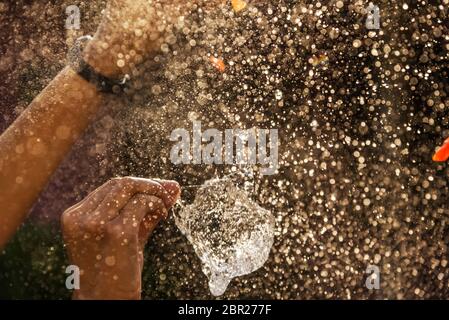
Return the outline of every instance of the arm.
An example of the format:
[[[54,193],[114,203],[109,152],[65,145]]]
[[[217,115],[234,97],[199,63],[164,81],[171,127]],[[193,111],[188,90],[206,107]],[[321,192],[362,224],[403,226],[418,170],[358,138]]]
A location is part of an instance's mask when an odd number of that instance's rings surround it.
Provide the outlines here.
[[[180,189],[178,183],[171,181],[141,179],[129,177],[114,179],[106,183],[92,193],[82,201],[64,212],[61,219],[64,240],[71,263],[80,269],[80,288],[73,293],[73,299],[93,300],[104,299],[140,299],[141,293],[142,270],[144,263],[143,254],[145,246],[151,234],[159,222],[168,216],[168,211],[175,203],[180,196]]]
[[[33,204],[57,167],[77,138],[85,129],[100,105],[102,97],[95,87],[67,67],[54,79],[11,126],[0,137],[0,249],[4,246],[24,220]],[[110,0],[100,25],[93,39],[85,49],[84,58],[97,72],[111,78],[118,78],[122,75],[129,72],[140,62],[159,47],[162,38],[157,27],[162,25],[162,21],[146,0]],[[166,2],[174,7],[178,1],[173,0]],[[174,10],[166,9],[171,14],[176,15]]]
[[[78,136],[82,133],[97,110],[102,98],[95,87],[76,74],[73,70],[67,67],[38,95],[30,105],[20,116],[0,137],[0,248],[3,247],[23,221],[41,191],[47,183],[50,177],[73,144]]]

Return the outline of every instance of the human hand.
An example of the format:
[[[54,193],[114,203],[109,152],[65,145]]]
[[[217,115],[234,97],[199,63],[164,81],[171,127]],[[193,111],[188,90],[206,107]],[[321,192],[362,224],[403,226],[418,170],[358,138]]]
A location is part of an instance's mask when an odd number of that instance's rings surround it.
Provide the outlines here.
[[[65,211],[62,216],[62,226],[65,244],[72,264],[80,268],[80,290],[75,291],[74,299],[140,299],[141,289],[141,276],[143,265],[143,253],[146,242],[160,220],[167,217],[169,208],[173,206],[180,195],[180,188],[178,184],[172,181],[143,179],[127,177],[111,180],[93,192],[81,202]]]
[[[190,9],[200,0],[191,1],[179,0],[110,0],[104,13],[102,21],[93,39],[87,46],[85,50],[85,60],[104,76],[117,77],[129,73],[133,67],[141,62],[151,54],[159,50],[163,43],[172,43],[175,39],[172,33],[172,28],[179,18],[189,13]]]

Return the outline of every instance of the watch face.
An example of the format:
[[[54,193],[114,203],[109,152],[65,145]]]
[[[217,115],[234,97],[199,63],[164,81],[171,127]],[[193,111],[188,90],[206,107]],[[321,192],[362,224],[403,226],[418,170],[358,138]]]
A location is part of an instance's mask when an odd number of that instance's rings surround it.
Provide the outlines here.
[[[87,44],[92,38],[91,36],[82,36],[76,40],[73,46],[68,50],[67,57],[68,62],[75,72],[80,72],[83,70],[85,63],[83,59],[82,58],[82,53],[84,49]]]

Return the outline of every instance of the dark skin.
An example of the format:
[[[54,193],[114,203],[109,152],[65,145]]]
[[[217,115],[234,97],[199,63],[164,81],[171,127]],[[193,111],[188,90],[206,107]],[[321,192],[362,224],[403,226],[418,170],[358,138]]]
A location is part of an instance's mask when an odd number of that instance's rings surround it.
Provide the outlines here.
[[[180,186],[172,181],[122,178],[112,180],[99,188],[78,204],[63,213],[62,222],[64,237],[72,264],[79,266],[81,271],[81,289],[75,293],[74,298],[83,299],[140,299],[143,248],[153,230],[180,196]],[[0,137],[0,235],[0,248],[4,247],[25,220],[30,209],[62,160],[91,121],[102,103],[104,97],[95,86],[85,80],[67,66],[34,100],[12,125]],[[99,73],[108,77],[120,79],[126,74],[131,74],[136,65],[156,54],[164,40],[165,31],[182,16],[187,14],[194,4],[202,1],[160,0],[109,0],[102,22],[83,54],[85,60]],[[214,4],[223,2],[218,0]]]
[[[143,252],[148,239],[158,223],[168,215],[168,210],[178,200],[180,193],[179,185],[175,181],[152,180],[127,177],[114,179],[106,183],[93,192],[81,202],[65,211],[62,217],[63,234],[69,257],[73,264],[80,268],[80,290],[75,291],[74,299],[140,299],[143,262]]]

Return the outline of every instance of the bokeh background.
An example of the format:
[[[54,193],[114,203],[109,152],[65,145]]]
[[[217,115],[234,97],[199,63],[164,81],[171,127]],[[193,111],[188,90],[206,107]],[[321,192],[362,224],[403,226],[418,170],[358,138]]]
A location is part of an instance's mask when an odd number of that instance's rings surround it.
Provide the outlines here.
[[[0,299],[69,299],[71,294],[65,287],[65,268],[68,264],[60,235],[59,218],[64,211],[111,177],[127,175],[176,179],[183,185],[198,184],[212,177],[222,176],[233,168],[206,166],[173,166],[169,160],[169,134],[175,128],[191,128],[191,120],[196,119],[211,128],[276,128],[280,130],[280,169],[278,175],[257,179],[254,199],[273,213],[277,221],[275,242],[269,260],[264,267],[250,275],[233,280],[223,298],[327,299],[445,299],[449,297],[448,245],[449,239],[448,166],[431,162],[433,151],[449,134],[448,60],[449,54],[448,1],[412,1],[406,0],[376,1],[381,13],[381,30],[367,30],[365,26],[367,1],[301,1],[273,0],[248,3],[248,8],[236,14],[229,3],[210,11],[201,11],[188,19],[166,51],[140,68],[124,98],[107,100],[95,120],[61,165],[33,209],[28,220],[0,256]],[[105,4],[101,1],[18,1],[0,1],[0,68],[2,76],[0,91],[0,131],[5,130],[67,62],[65,57],[68,47],[78,35],[94,33]],[[144,299],[210,298],[206,277],[199,271],[201,266],[190,245],[170,219],[159,226],[147,249],[143,290]],[[65,7],[78,4],[82,12],[81,31],[65,31]],[[365,286],[367,265],[378,265],[381,271],[381,290],[368,290]],[[222,57],[227,70],[222,74],[208,63],[211,53]],[[195,195],[185,192],[185,198],[188,202]]]

